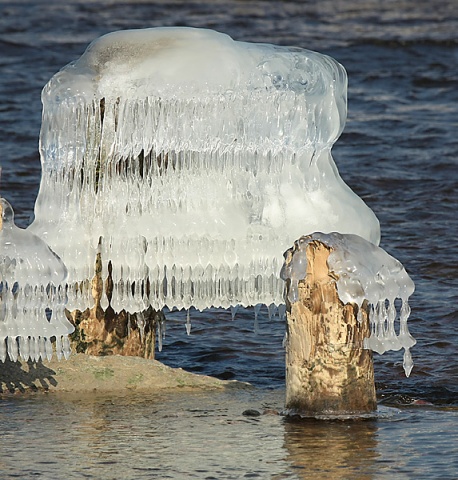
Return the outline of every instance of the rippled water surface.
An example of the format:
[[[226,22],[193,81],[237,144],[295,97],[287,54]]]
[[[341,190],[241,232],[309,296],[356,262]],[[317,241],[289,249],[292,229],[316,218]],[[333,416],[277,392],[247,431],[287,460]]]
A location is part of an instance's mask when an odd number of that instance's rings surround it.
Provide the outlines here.
[[[284,361],[281,343],[285,325],[262,312],[258,335],[253,332],[253,311],[240,312],[233,322],[227,311],[191,312],[193,325],[191,337],[186,335],[182,312],[169,313],[166,342],[158,360],[197,372],[251,382],[255,389],[205,394],[170,394],[147,397],[100,397],[72,398],[44,396],[0,399],[0,478],[272,478],[379,479],[458,478],[458,361],[456,356],[458,340],[458,222],[456,212],[458,196],[458,9],[455,0],[339,1],[115,1],[0,1],[0,163],[3,169],[0,191],[14,206],[18,225],[26,226],[32,213],[40,175],[38,140],[41,117],[40,89],[57,70],[80,55],[91,40],[112,30],[155,26],[182,25],[212,28],[227,33],[236,39],[300,46],[330,54],[345,66],[349,75],[349,107],[347,127],[333,150],[342,178],[370,205],[382,223],[382,246],[404,264],[418,287],[412,299],[411,333],[419,340],[413,351],[415,366],[409,379],[404,378],[400,352],[374,357],[381,411],[378,419],[361,422],[308,422],[293,425],[277,415],[243,416],[245,409],[283,408]]]
[[[0,417],[2,440],[0,459],[2,478],[70,478],[110,479],[129,478],[185,479],[190,478],[215,479],[264,478],[281,479],[379,479],[456,478],[458,463],[456,444],[458,437],[454,428],[458,419],[458,411],[411,410],[381,409],[378,419],[352,422],[311,420],[292,424],[279,415],[246,416],[243,409],[263,410],[281,407],[283,399],[279,391],[254,390],[185,394],[167,394],[121,397],[92,396],[79,398],[51,396],[3,401]]]

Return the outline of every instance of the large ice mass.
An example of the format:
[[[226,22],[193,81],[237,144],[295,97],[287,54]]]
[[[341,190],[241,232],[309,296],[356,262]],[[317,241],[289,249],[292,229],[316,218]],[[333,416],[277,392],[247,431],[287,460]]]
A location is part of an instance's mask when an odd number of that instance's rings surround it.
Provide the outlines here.
[[[4,199],[0,197],[0,360],[5,361],[7,354],[12,361],[17,361],[19,354],[24,360],[45,358],[51,359],[53,352],[52,338],[55,337],[55,349],[59,360],[63,355],[67,358],[70,353],[68,334],[73,331],[73,326],[67,320],[64,312],[66,297],[65,290],[66,268],[62,262],[40,238],[28,231],[18,228],[14,223],[14,213],[10,204]]]
[[[310,242],[317,240],[332,248],[328,260],[328,267],[337,277],[336,283],[340,300],[345,304],[352,303],[358,305],[358,318],[361,322],[361,310],[368,307],[371,336],[365,340],[364,346],[380,354],[390,350],[397,351],[404,347],[404,358],[403,365],[406,375],[409,376],[413,366],[410,349],[417,342],[409,333],[407,322],[410,312],[408,300],[414,291],[414,284],[401,263],[377,246],[356,235],[348,234],[344,235],[336,232],[325,234],[317,232],[300,238],[295,242],[296,248],[290,262],[283,265],[281,275],[284,280],[289,280],[288,299],[291,303],[297,302],[299,281],[305,278],[307,271],[307,262],[306,251]]]
[[[282,304],[284,284],[279,275],[283,253],[299,236],[316,231],[354,233],[376,244],[379,240],[379,224],[374,214],[342,180],[331,156],[331,147],[341,133],[346,119],[346,71],[330,57],[299,48],[237,42],[215,31],[187,28],[157,28],[110,33],[92,43],[81,57],[58,72],[43,89],[43,120],[40,141],[42,177],[31,231],[46,241],[68,266],[69,309],[91,306],[90,283],[97,253],[102,256],[104,280],[108,278],[110,262],[112,267],[113,295],[110,302],[115,311],[139,312],[148,307],[195,308]],[[109,301],[105,294],[101,305],[107,308]]]

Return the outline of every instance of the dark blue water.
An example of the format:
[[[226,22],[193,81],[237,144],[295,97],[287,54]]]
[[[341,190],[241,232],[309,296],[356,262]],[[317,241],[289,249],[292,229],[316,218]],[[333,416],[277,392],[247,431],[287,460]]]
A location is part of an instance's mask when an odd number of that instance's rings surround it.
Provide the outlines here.
[[[202,457],[203,474],[196,465],[181,469],[167,478],[242,478],[250,473],[261,478],[291,478],[458,478],[457,456],[458,366],[457,354],[458,334],[458,214],[458,7],[455,0],[339,1],[120,1],[0,1],[0,163],[3,168],[0,193],[12,203],[19,226],[28,226],[39,184],[40,170],[38,139],[41,120],[40,90],[50,77],[65,64],[77,58],[94,38],[117,29],[178,25],[213,28],[241,40],[300,46],[331,55],[346,67],[349,77],[347,127],[332,151],[342,177],[365,200],[378,216],[382,230],[382,247],[402,262],[417,285],[411,304],[410,330],[418,342],[412,351],[415,366],[409,379],[404,377],[400,352],[374,357],[380,403],[402,407],[401,417],[351,431],[330,426],[297,431],[297,427],[262,420],[259,435],[284,435],[283,444],[269,444],[275,459],[294,463],[293,470],[256,466],[257,454],[253,453],[253,466],[246,457],[236,470],[237,460],[218,469],[212,467],[216,457]],[[190,312],[193,325],[191,337],[186,335],[184,314],[175,311],[168,316],[167,335],[159,360],[197,372],[252,382],[268,395],[268,388],[281,393],[284,383],[283,322],[268,320],[266,311],[261,313],[259,334],[253,333],[253,311],[240,312],[233,322],[229,311],[211,311],[202,313]],[[5,404],[10,420],[0,417],[2,444],[21,444],[19,437],[4,431],[12,428],[27,441],[35,432],[20,420],[29,409],[38,418],[46,418],[52,406],[42,401]],[[339,438],[336,453],[348,459],[347,468],[326,470],[311,459],[310,448],[322,459],[319,447],[331,438]],[[254,453],[262,451],[263,439],[248,435],[245,439]],[[135,404],[129,414],[140,430],[146,421]],[[26,474],[41,473],[43,478],[57,478],[52,467],[37,467]],[[124,428],[102,412],[104,427],[119,433]],[[68,424],[72,408],[60,402],[53,406]],[[120,478],[101,474],[98,468],[79,473],[90,478]],[[90,418],[103,407],[97,402],[81,411]],[[215,422],[220,425],[234,414],[217,412]],[[165,478],[166,464],[159,461],[161,473],[150,473],[150,478]],[[221,454],[224,445],[216,438],[224,433],[216,429],[214,445]],[[156,435],[154,442],[176,441],[175,437]],[[22,478],[15,462],[5,470]],[[120,438],[101,435],[102,446]],[[418,399],[433,404],[426,407],[410,406]],[[197,430],[192,413],[187,427]],[[242,455],[232,441],[228,443],[237,455]],[[361,452],[360,465],[353,451]],[[40,439],[52,444],[52,436]],[[89,453],[79,450],[87,461]],[[28,458],[25,450],[18,459]],[[140,478],[135,473],[124,478]]]

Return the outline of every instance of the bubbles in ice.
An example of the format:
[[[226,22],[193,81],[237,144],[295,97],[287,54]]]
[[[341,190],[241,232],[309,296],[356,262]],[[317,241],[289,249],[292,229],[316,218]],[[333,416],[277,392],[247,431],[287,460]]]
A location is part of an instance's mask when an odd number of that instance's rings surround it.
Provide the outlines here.
[[[311,241],[318,240],[332,249],[327,262],[329,269],[339,277],[336,282],[339,298],[344,303],[355,303],[359,308],[358,319],[362,320],[360,314],[364,301],[368,302],[371,336],[365,340],[364,347],[381,354],[389,350],[405,350],[403,367],[408,377],[413,366],[410,349],[417,342],[408,331],[407,321],[411,311],[407,301],[414,291],[414,284],[400,262],[379,247],[356,235],[333,232],[329,234],[317,233],[301,237],[296,243],[292,259],[282,267],[281,276],[284,280],[290,279],[290,286],[288,292],[288,299],[292,304],[298,300],[298,282],[305,278],[307,266],[306,250]],[[398,332],[394,329],[397,322]]]
[[[283,252],[303,233],[334,230],[357,234],[377,244],[380,226],[373,212],[340,179],[330,151],[345,124],[347,75],[342,66],[331,58],[304,49],[238,42],[223,34],[207,30],[187,28],[160,28],[112,33],[93,42],[79,59],[59,71],[42,90],[43,120],[40,138],[42,177],[31,231],[45,240],[67,265],[69,309],[92,307],[91,285],[96,255],[101,253],[104,282],[108,277],[107,264],[112,264],[113,293],[109,303],[116,312],[122,309],[133,313],[149,307],[177,309],[283,304],[283,283],[278,276]],[[103,295],[103,307],[109,306],[108,296]]]
[[[44,358],[51,359],[53,350],[50,338],[56,337],[56,353],[59,359],[63,355],[67,358],[70,352],[67,335],[73,331],[73,327],[67,320],[64,312],[66,299],[65,285],[66,269],[59,257],[38,237],[26,230],[18,228],[14,223],[14,213],[10,204],[4,199],[0,197],[0,360],[5,361],[7,354],[12,361],[16,361],[20,355],[24,360]]]

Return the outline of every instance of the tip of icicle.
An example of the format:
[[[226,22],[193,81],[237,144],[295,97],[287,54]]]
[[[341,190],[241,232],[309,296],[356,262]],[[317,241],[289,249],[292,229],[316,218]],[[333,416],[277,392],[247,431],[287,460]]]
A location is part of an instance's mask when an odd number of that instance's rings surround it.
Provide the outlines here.
[[[404,367],[405,374],[407,378],[409,377],[413,367],[414,366],[410,351],[410,349],[406,348],[404,354],[403,369]]]

